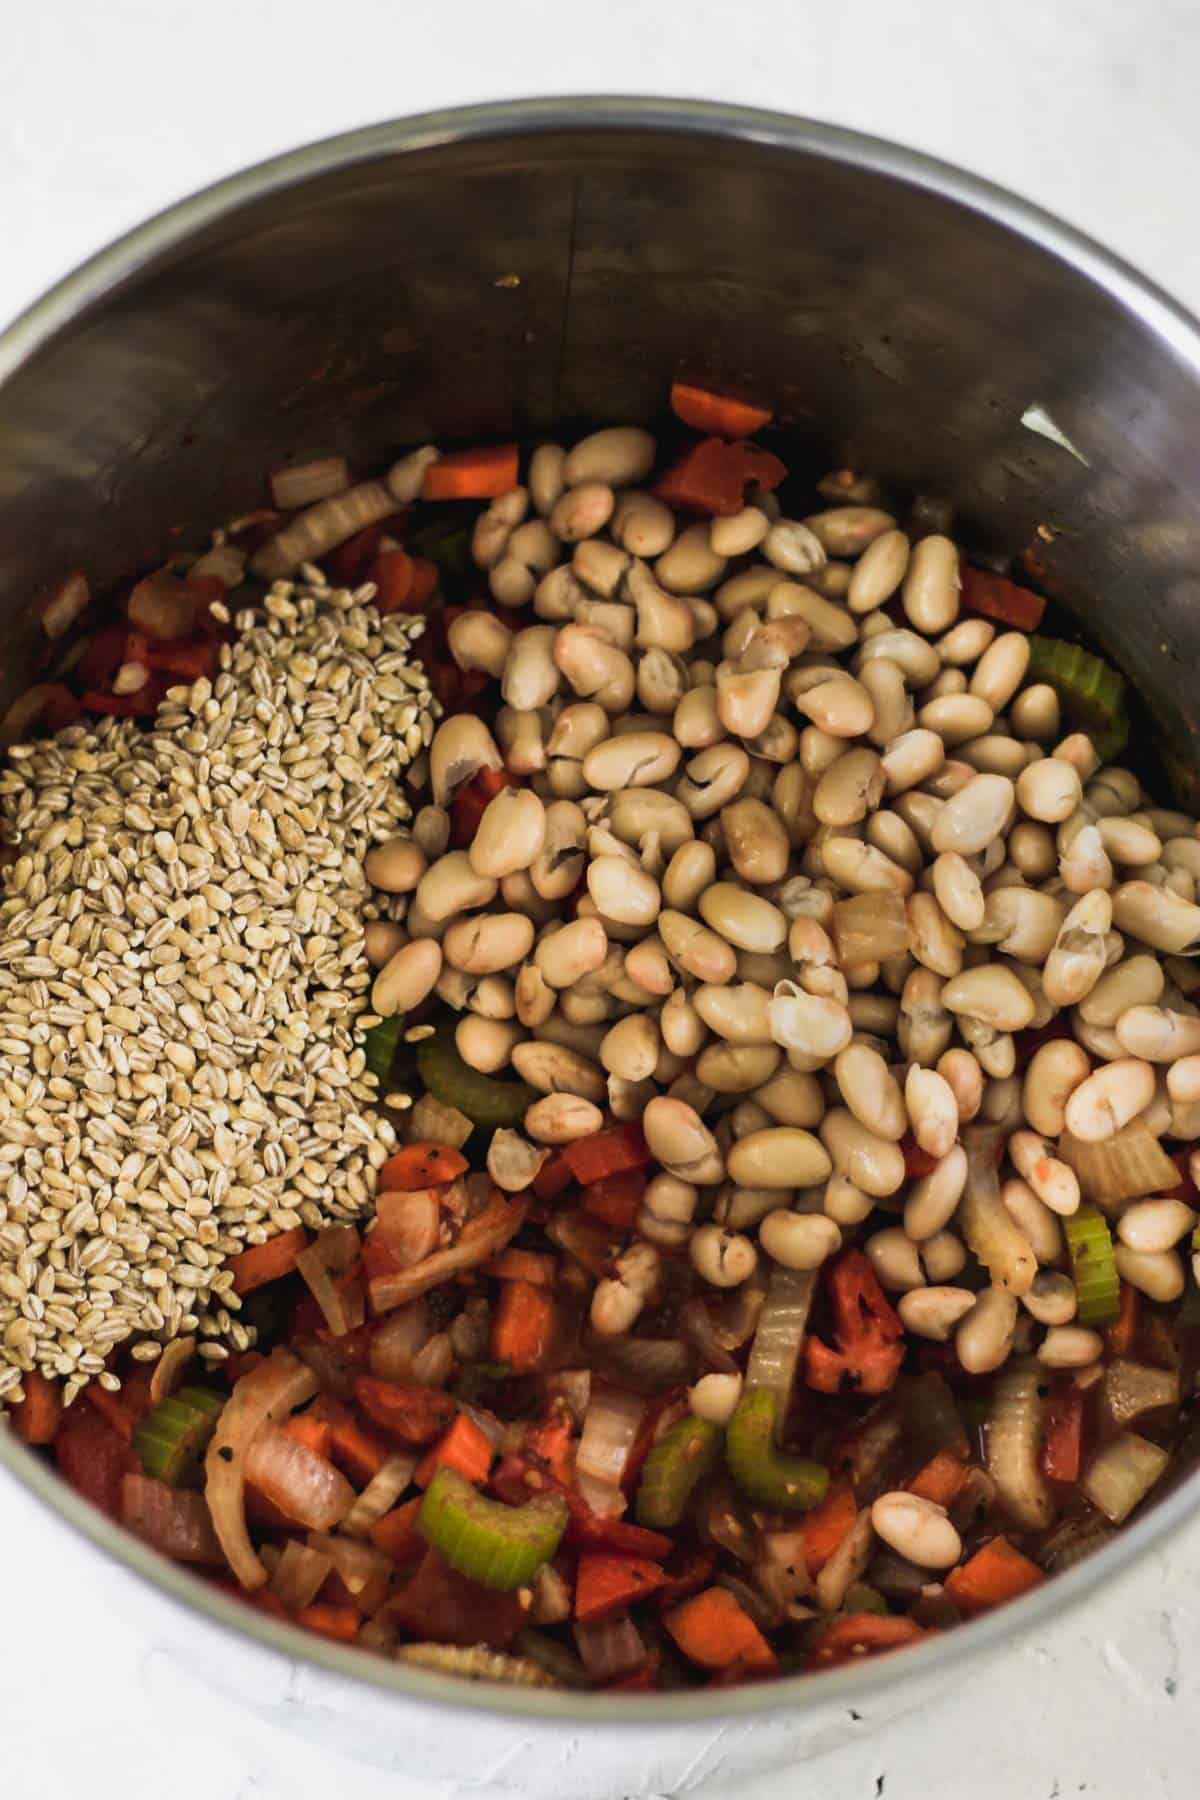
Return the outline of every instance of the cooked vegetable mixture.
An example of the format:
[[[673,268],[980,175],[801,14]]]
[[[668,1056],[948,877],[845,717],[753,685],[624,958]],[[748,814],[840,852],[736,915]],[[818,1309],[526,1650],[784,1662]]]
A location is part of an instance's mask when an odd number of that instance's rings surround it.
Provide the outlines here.
[[[42,606],[48,676],[7,715],[0,965],[0,1391],[13,1429],[88,1499],[164,1554],[285,1621],[415,1666],[524,1685],[658,1692],[826,1668],[924,1639],[1019,1595],[1101,1546],[1195,1447],[1200,1177],[1200,831],[1119,759],[1131,738],[1126,684],[1035,592],[962,552],[946,505],[921,496],[903,513],[864,475],[789,473],[765,408],[678,383],[666,434],[608,427],[574,444],[416,452],[357,484],[339,456],[276,470],[268,506],[98,603],[77,571]]]

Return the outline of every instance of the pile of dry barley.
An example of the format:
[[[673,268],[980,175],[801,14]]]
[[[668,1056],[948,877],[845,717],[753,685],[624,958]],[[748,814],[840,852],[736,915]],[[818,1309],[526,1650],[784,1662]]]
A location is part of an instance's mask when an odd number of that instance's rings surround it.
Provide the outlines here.
[[[369,1107],[373,1090],[355,1034],[372,978],[363,954],[364,852],[410,814],[398,778],[428,744],[439,709],[410,648],[424,621],[396,615],[380,621],[369,589],[334,591],[308,566],[297,583],[277,582],[261,611],[239,612],[216,679],[172,689],[151,730],[110,718],[12,749],[0,786],[7,838],[18,847],[0,900],[0,1398],[19,1400],[23,1369],[65,1379],[66,1400],[101,1371],[114,1346],[133,1336],[136,1354],[152,1360],[168,1337],[195,1331],[210,1363],[251,1342],[223,1263],[230,1252],[301,1223],[316,1227],[362,1213],[394,1133]]]

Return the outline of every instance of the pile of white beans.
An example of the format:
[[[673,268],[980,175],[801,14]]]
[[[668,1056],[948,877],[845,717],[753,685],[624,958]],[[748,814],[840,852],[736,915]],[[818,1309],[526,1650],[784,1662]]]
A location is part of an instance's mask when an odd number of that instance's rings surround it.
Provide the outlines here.
[[[838,471],[819,485],[833,505],[800,521],[762,494],[735,517],[686,522],[645,489],[657,448],[647,431],[618,428],[533,452],[526,481],[479,516],[472,549],[500,609],[531,605],[540,623],[515,631],[493,611],[467,611],[448,627],[454,660],[500,683],[495,734],[473,713],[447,718],[428,749],[432,796],[407,835],[375,847],[365,870],[394,913],[367,926],[377,1014],[407,1013],[435,992],[457,1012],[456,1047],[474,1070],[519,1077],[540,1093],[518,1132],[496,1133],[488,1166],[501,1186],[524,1188],[551,1147],[597,1131],[607,1111],[642,1123],[655,1162],[633,1241],[594,1291],[590,1322],[601,1335],[628,1332],[661,1283],[661,1253],[684,1247],[702,1280],[729,1289],[752,1278],[764,1257],[798,1270],[816,1268],[855,1235],[913,1335],[954,1345],[967,1371],[996,1370],[1016,1347],[1050,1367],[1086,1370],[1102,1355],[1100,1334],[1078,1325],[1061,1224],[1082,1197],[1062,1142],[1096,1147],[1138,1120],[1157,1138],[1200,1138],[1200,979],[1188,957],[1200,943],[1200,844],[1194,819],[1149,801],[1127,769],[1099,766],[1089,738],[1062,732],[1055,690],[1027,682],[1029,639],[960,612],[959,549],[945,534],[910,538],[857,477]],[[1008,1134],[1000,1191],[1020,1248],[1002,1282],[974,1271],[956,1217],[968,1178],[961,1128],[978,1117]],[[1119,1275],[1158,1302],[1179,1296],[1193,1211],[1176,1199],[1146,1196],[1115,1208]],[[505,768],[523,784],[497,793],[467,849],[447,850],[454,790],[480,770]],[[1071,1034],[1044,1044],[1018,1075],[1013,1035],[1061,1014]],[[905,1181],[905,1133],[935,1162],[921,1180]],[[880,610],[898,595],[906,625]]]

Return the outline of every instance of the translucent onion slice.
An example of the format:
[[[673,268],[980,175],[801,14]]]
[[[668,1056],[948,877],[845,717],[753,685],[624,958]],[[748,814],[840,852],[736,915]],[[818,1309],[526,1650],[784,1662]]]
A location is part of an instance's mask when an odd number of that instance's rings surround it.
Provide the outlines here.
[[[356,1498],[352,1486],[331,1461],[302,1443],[275,1425],[266,1425],[256,1434],[245,1455],[245,1476],[264,1497],[299,1524],[310,1529],[326,1529],[340,1522],[350,1511]]]
[[[577,1455],[578,1474],[619,1489],[646,1408],[644,1398],[616,1387],[602,1387],[592,1398],[586,1414]]]
[[[1018,1296],[1028,1292],[1037,1273],[1037,1261],[1032,1247],[1003,1204],[1000,1195],[997,1165],[1002,1135],[996,1127],[971,1128],[963,1137],[968,1159],[967,1184],[958,1208],[958,1223],[972,1252],[988,1271],[994,1284]]]
[[[206,1455],[206,1496],[214,1527],[229,1564],[242,1585],[251,1591],[266,1584],[267,1571],[249,1539],[244,1510],[245,1456],[251,1440],[263,1426],[285,1417],[317,1392],[317,1375],[286,1350],[279,1349],[238,1381],[220,1419]]]
[[[288,1539],[271,1577],[271,1590],[290,1611],[299,1610],[313,1601],[333,1567],[332,1559],[325,1553],[294,1539]]]
[[[754,1337],[746,1374],[746,1391],[765,1389],[775,1398],[775,1421],[781,1426],[787,1413],[816,1286],[816,1271],[794,1271],[777,1264],[772,1269],[762,1310]]]
[[[1118,1525],[1124,1521],[1160,1478],[1170,1462],[1170,1455],[1166,1450],[1133,1432],[1126,1432],[1117,1437],[1094,1457],[1081,1482],[1083,1492],[1112,1523]]]
[[[352,1538],[365,1538],[373,1525],[389,1511],[412,1482],[418,1461],[417,1455],[397,1452],[389,1456],[356,1499],[341,1523],[341,1531]]]

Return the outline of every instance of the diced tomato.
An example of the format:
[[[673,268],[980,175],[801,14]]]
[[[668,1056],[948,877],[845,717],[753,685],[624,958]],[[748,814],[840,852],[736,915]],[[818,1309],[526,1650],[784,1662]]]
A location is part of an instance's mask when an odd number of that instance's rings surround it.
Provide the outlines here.
[[[548,1201],[558,1198],[571,1184],[574,1179],[569,1164],[561,1151],[555,1151],[539,1170],[532,1183],[533,1191],[539,1200]]]
[[[854,1392],[874,1395],[887,1391],[895,1381],[905,1354],[903,1325],[879,1284],[871,1264],[861,1251],[851,1248],[827,1266],[826,1279],[834,1311],[836,1350],[831,1350],[821,1339],[810,1335],[805,1344],[807,1383],[823,1393]]]
[[[762,492],[774,491],[788,476],[788,468],[779,458],[760,446],[749,442],[741,442],[735,447],[740,451],[743,469],[743,480],[747,485],[752,483]]]
[[[128,1445],[106,1418],[93,1408],[77,1402],[66,1410],[54,1444],[57,1465],[65,1480],[87,1499],[114,1519],[120,1515],[121,1477],[135,1465]]]
[[[1085,1392],[1072,1384],[1061,1389],[1052,1395],[1047,1411],[1041,1454],[1042,1471],[1047,1479],[1071,1483],[1078,1480],[1082,1453]]]
[[[733,516],[742,509],[746,478],[746,463],[740,446],[729,443],[718,437],[707,437],[692,445],[660,478],[652,492],[666,504],[678,510],[710,516]]]
[[[627,1170],[602,1178],[585,1186],[580,1199],[585,1210],[615,1230],[623,1232],[631,1231],[637,1219],[647,1184],[646,1175],[640,1170]]]
[[[564,1147],[562,1154],[575,1179],[586,1187],[610,1176],[647,1167],[652,1161],[639,1121],[612,1124],[588,1137],[575,1140]]]
[[[565,1493],[570,1514],[565,1541],[581,1548],[603,1548],[618,1554],[644,1557],[660,1562],[669,1555],[674,1543],[669,1536],[618,1518],[611,1518],[596,1514],[576,1490],[568,1488]]]
[[[908,1617],[859,1613],[843,1615],[825,1626],[810,1646],[808,1660],[811,1668],[829,1668],[916,1642],[929,1634]]]
[[[354,1398],[373,1423],[389,1434],[413,1445],[431,1443],[444,1432],[455,1417],[457,1404],[452,1396],[440,1390],[418,1384],[389,1381],[370,1376],[358,1376],[354,1383]]]
[[[490,802],[503,788],[521,786],[520,780],[505,769],[482,768],[456,791],[452,804],[452,845],[457,848],[465,848],[472,843],[485,810]]]
[[[580,1555],[577,1569],[574,1610],[577,1618],[585,1623],[602,1620],[632,1605],[664,1585],[666,1578],[659,1564],[646,1558],[598,1551],[588,1551]]]
[[[937,1165],[938,1159],[918,1145],[911,1132],[906,1132],[900,1142],[900,1148],[903,1153],[905,1162],[905,1177],[907,1181],[918,1180],[930,1174]]]
[[[964,561],[960,563],[961,604],[964,611],[983,615],[1007,626],[1029,633],[1036,632],[1044,614],[1046,602],[1043,597],[1000,576],[974,567]]]
[[[410,1579],[384,1607],[382,1616],[393,1620],[419,1639],[466,1646],[482,1643],[505,1650],[526,1622],[526,1612],[517,1593],[498,1593],[452,1570],[435,1550],[429,1549]]]

